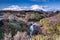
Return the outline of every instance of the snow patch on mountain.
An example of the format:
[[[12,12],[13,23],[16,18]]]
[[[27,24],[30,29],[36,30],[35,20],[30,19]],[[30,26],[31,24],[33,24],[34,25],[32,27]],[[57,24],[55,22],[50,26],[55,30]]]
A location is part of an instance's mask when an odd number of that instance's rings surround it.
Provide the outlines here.
[[[9,6],[5,8],[1,9],[4,10],[13,10],[17,11],[24,10],[30,10],[41,11],[39,10],[48,11],[49,9],[49,7],[47,6],[43,6],[37,5],[25,6],[20,6],[16,5],[13,5]]]

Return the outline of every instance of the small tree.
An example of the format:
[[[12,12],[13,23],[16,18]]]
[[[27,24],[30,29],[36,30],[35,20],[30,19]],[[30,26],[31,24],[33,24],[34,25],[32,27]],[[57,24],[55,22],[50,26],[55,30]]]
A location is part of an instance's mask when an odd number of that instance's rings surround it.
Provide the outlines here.
[[[40,14],[38,13],[34,13],[35,15],[34,20],[39,21],[40,19]]]

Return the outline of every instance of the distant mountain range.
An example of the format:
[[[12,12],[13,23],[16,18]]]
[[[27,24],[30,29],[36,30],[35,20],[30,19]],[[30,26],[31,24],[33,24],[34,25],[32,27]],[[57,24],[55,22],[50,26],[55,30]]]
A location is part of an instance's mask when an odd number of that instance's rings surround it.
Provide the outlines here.
[[[50,13],[60,12],[60,11],[56,10],[58,11],[54,10],[48,11],[45,11],[41,9],[37,9],[35,10],[0,10],[0,12],[22,12],[20,11],[25,12],[23,11],[28,12],[36,12],[43,13],[47,13],[52,14]]]

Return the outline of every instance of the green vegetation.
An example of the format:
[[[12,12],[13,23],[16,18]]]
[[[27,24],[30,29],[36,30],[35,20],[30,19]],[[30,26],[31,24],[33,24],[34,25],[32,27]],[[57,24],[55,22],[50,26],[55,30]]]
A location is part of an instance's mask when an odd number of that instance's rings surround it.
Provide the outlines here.
[[[9,25],[10,30],[11,28],[11,33],[13,37],[17,32],[18,31],[22,32],[26,31],[25,25],[19,22],[15,21],[9,21],[8,25]]]
[[[43,26],[46,30],[47,28],[47,34],[45,35],[50,34],[47,36],[48,40],[60,40],[59,38],[60,32],[60,17],[59,19],[60,15],[60,14],[57,14],[57,15],[47,18],[41,19],[40,22]]]
[[[44,24],[44,28],[45,28],[49,29],[46,31],[53,33],[59,34],[59,30],[60,24],[58,23],[54,24],[56,23],[51,22],[51,20],[42,20],[44,21],[39,21]]]
[[[0,27],[0,38],[1,40],[4,36],[4,32],[1,26]]]
[[[3,23],[1,19],[0,22],[0,38],[1,40],[4,36],[4,33],[2,25],[3,25]]]
[[[37,13],[35,13],[35,15],[34,20],[38,20],[36,21],[40,20],[40,15]]]
[[[45,40],[46,38],[47,40],[57,40],[55,38],[59,38],[57,36],[60,35],[60,32],[59,31],[60,31],[60,18],[59,17],[60,17],[60,14],[58,14],[58,15],[54,14],[55,16],[52,15],[52,14],[44,14],[44,13],[40,14],[38,12],[34,12],[34,14],[35,16],[33,17],[34,19],[33,21],[40,21],[41,24],[42,24],[42,27],[44,27],[42,30],[45,32],[43,34],[39,34],[34,36],[36,36],[31,38],[32,40],[35,40],[36,39],[36,40]],[[4,31],[4,29],[2,25],[4,25],[3,22],[7,23],[5,25],[6,26],[5,29],[9,30],[7,31],[8,32],[8,31],[11,32],[13,38],[14,35],[17,33],[17,31],[24,32],[24,31],[27,31],[27,33],[29,33],[29,27],[28,27],[29,25],[28,26],[22,22],[18,22],[16,20],[10,20],[10,21],[8,20],[8,22],[6,20],[4,21],[2,20],[2,21],[0,21],[0,39],[2,39],[4,37],[4,33],[6,30]],[[47,33],[46,34],[47,37],[45,38],[45,35],[43,35],[45,33],[46,30],[47,30]],[[17,16],[20,17],[19,13]],[[25,17],[24,14],[23,17]],[[43,30],[45,28],[46,30]],[[25,15],[26,15],[26,14]],[[52,16],[51,15],[52,15]],[[57,19],[57,20],[56,19]],[[28,22],[28,21],[27,22]],[[6,25],[7,25],[7,26]],[[47,39],[48,38],[48,39]]]
[[[60,23],[56,23],[55,26],[58,28],[56,29],[60,29]]]
[[[40,14],[36,12],[34,12],[35,18],[34,16],[34,20],[39,21],[41,19],[45,18],[45,15],[44,14]]]
[[[11,21],[9,22],[9,26],[11,30],[12,36],[15,35],[20,26],[18,23]]]

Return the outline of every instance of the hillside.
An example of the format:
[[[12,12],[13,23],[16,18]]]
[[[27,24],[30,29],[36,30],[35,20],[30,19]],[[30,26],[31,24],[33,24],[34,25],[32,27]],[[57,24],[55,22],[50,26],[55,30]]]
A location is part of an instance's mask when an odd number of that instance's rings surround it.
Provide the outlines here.
[[[37,35],[32,37],[31,39],[34,40],[60,40],[60,13],[59,13],[55,15],[50,17],[41,19],[40,21],[40,25],[42,25],[42,33],[44,34],[40,35]]]
[[[53,39],[54,37],[55,36],[59,36],[60,34],[59,30],[60,32],[60,13],[58,12],[53,12],[49,13],[49,12],[35,11],[30,10],[28,11],[9,11],[5,10],[7,11],[0,11],[0,20],[1,18],[0,23],[0,31],[1,29],[0,34],[0,39],[2,40],[4,37],[4,40],[9,40],[7,39],[12,40],[20,40],[21,37],[21,40],[23,40],[27,39],[25,40],[29,39],[36,40],[41,40],[39,39],[44,40],[50,39],[49,40],[51,39],[55,40],[56,39]],[[39,31],[35,33],[35,36],[33,33],[33,35],[30,39],[29,31],[30,33],[29,27],[30,29],[30,24],[33,22],[38,24],[37,27],[37,31]],[[52,39],[52,34],[53,36],[53,37]],[[1,19],[2,18],[4,19]],[[40,21],[40,22],[39,23],[39,21]],[[34,30],[34,32],[35,32],[35,31]],[[38,34],[36,34],[36,33],[37,33]],[[51,36],[50,37],[50,35],[51,35]],[[57,38],[59,37],[56,37]]]
[[[58,27],[56,28],[60,30],[60,13],[57,14],[57,15],[47,18],[43,18],[45,19],[40,20],[40,22],[43,26],[44,28],[48,29],[50,27],[54,28],[52,27]]]

